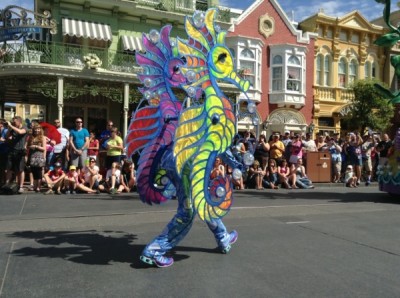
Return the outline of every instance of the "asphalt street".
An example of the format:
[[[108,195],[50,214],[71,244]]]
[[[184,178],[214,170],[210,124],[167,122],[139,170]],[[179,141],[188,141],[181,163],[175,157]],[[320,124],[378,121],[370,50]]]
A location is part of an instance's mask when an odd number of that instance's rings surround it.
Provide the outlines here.
[[[171,201],[159,206],[149,206],[142,203],[136,194],[110,195],[45,195],[30,193],[13,196],[0,196],[0,297],[235,297],[400,297],[400,199],[379,192],[376,186],[352,189],[337,185],[325,184],[310,190],[248,190],[236,192],[232,211],[223,219],[226,226],[239,232],[239,238],[228,255],[219,254],[212,235],[205,224],[197,218],[190,233],[172,252],[175,262],[172,267],[162,269],[150,267],[140,262],[139,257],[144,246],[159,233],[175,213],[177,202]]]

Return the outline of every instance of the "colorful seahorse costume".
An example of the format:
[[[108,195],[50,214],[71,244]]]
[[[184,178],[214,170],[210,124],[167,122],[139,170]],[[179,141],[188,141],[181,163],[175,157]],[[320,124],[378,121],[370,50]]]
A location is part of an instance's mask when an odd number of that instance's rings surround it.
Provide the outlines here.
[[[127,137],[128,155],[142,148],[138,171],[138,189],[142,200],[150,204],[163,202],[176,194],[179,203],[177,213],[161,234],[145,247],[141,257],[141,261],[161,267],[172,265],[173,260],[164,255],[187,234],[191,227],[196,213],[205,221],[215,236],[220,251],[226,253],[237,238],[236,231],[228,233],[221,219],[228,211],[232,202],[232,190],[230,180],[225,177],[219,176],[211,180],[210,175],[215,159],[220,155],[227,155],[224,160],[230,162],[230,157],[226,152],[231,144],[235,131],[236,118],[232,104],[219,89],[216,80],[226,80],[236,85],[246,92],[250,82],[241,80],[234,71],[232,56],[224,44],[226,33],[215,29],[214,21],[216,10],[212,9],[204,13],[196,12],[193,18],[186,17],[185,24],[189,37],[187,43],[180,39],[176,49],[172,48],[166,35],[171,29],[162,28],[159,42],[155,31],[150,32],[150,41],[145,35],[142,39],[148,53],[139,55],[137,61],[145,69],[144,74],[139,77],[146,87],[142,91],[149,106],[139,108],[133,117]],[[182,111],[177,123],[180,105],[170,88],[178,86],[184,89],[195,104]],[[153,102],[155,95],[160,95],[160,101]],[[171,74],[176,75],[178,79],[173,80]],[[234,168],[238,164],[232,161]]]

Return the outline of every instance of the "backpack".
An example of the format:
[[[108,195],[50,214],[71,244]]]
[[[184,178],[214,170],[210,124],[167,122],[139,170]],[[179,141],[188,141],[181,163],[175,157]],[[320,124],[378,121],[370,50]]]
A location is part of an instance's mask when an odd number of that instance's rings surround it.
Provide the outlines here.
[[[6,195],[14,195],[19,194],[18,189],[19,191],[19,185],[17,183],[13,182],[8,184],[3,185],[0,189],[0,193]]]

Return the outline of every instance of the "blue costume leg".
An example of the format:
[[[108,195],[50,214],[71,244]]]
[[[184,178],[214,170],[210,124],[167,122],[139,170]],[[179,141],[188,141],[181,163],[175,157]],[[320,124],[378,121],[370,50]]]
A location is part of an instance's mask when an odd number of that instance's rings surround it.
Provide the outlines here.
[[[220,249],[222,253],[227,253],[231,249],[231,245],[236,242],[238,235],[238,234],[234,229],[232,232],[228,233],[226,228],[221,219],[216,219],[211,222],[207,222],[207,224],[209,228],[214,235],[215,238],[219,249]]]

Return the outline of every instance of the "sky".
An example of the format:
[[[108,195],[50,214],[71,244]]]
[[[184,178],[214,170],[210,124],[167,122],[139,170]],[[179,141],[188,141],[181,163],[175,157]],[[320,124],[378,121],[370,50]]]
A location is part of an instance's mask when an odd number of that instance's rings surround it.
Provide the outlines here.
[[[372,20],[382,16],[382,13],[384,5],[378,3],[374,0],[337,0],[333,1],[311,0],[278,0],[279,3],[289,17],[291,18],[293,10],[294,14],[294,20],[298,22],[318,12],[321,7],[327,15],[335,17],[342,16],[354,10],[359,10],[364,17],[368,20]],[[251,5],[255,0],[220,0],[220,5],[234,8],[245,9]],[[0,0],[0,9],[10,5],[15,5],[27,8],[33,8],[34,0]],[[397,3],[398,1],[392,1],[392,6],[391,11],[398,10]]]

